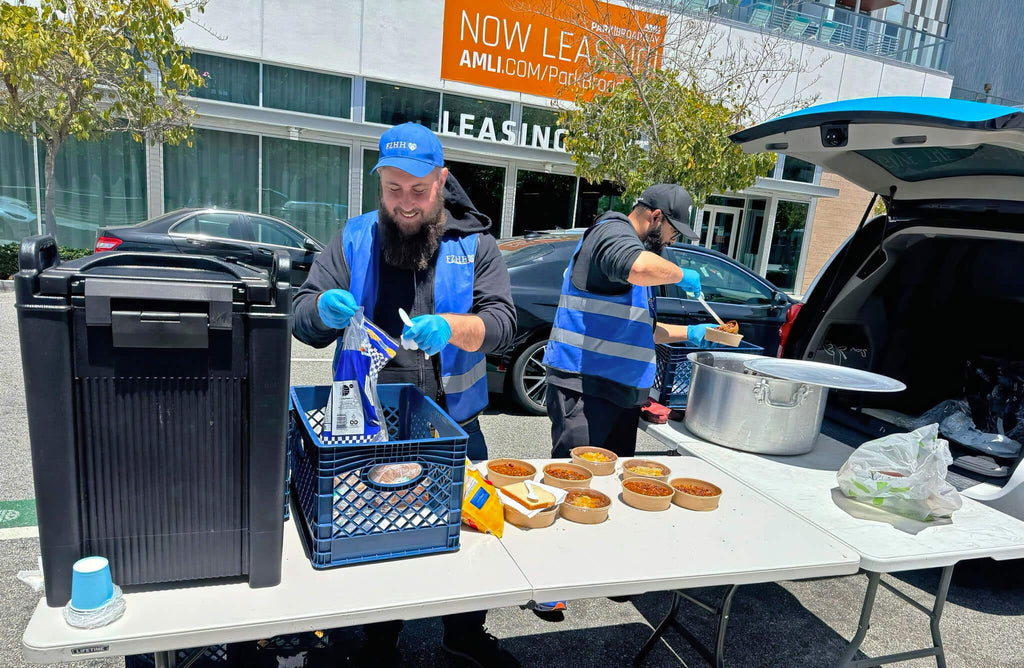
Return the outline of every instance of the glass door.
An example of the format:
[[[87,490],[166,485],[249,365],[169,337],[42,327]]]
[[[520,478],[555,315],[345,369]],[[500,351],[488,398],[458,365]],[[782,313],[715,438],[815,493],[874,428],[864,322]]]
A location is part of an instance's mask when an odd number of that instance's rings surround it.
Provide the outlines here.
[[[715,206],[706,206],[703,210],[701,222],[701,235],[700,244],[707,248],[713,249],[730,256],[734,252],[736,233],[742,217],[742,208]]]

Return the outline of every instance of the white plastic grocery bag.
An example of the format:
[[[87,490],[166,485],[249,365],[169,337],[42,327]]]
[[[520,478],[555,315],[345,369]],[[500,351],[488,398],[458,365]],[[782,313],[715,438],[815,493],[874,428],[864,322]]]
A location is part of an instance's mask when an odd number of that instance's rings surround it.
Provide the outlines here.
[[[963,504],[960,495],[946,479],[947,469],[952,460],[947,441],[938,438],[938,424],[931,424],[909,433],[894,434],[865,443],[854,452],[838,471],[837,478],[840,490],[849,498],[915,519],[925,521],[949,516]]]

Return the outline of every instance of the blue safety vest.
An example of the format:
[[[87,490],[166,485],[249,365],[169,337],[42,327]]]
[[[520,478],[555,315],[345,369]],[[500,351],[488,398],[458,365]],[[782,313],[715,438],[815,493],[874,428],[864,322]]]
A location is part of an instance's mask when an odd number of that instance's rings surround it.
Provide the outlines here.
[[[577,289],[572,281],[572,274],[583,240],[581,239],[564,274],[562,290],[545,353],[543,364],[563,372],[605,379],[644,391],[652,386],[656,371],[656,356],[653,332],[654,314],[650,301],[650,288],[636,285],[621,295],[604,295]]]
[[[476,234],[466,236],[448,235],[442,238],[434,278],[434,312],[463,314],[471,312],[474,281],[474,260],[478,242]],[[485,354],[478,352],[466,352],[449,343],[441,351],[441,383],[446,396],[446,409],[453,419],[460,422],[468,420],[486,408],[488,401]],[[379,244],[377,231],[378,213],[374,211],[349,220],[343,230],[343,251],[350,273],[349,290],[369,317],[373,315],[378,293],[378,270]]]

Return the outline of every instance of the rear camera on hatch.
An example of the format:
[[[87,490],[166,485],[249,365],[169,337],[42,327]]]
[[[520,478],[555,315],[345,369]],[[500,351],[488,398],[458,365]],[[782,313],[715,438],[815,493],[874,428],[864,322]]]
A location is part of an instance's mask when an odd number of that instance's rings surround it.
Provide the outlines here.
[[[821,140],[823,146],[833,148],[846,146],[848,141],[848,128],[846,124],[840,125],[821,125]]]

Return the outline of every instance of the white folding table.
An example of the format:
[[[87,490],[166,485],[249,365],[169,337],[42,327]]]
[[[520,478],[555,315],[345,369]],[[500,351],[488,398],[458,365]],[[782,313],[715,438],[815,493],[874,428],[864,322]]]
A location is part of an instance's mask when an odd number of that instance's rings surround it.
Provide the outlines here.
[[[718,510],[700,513],[673,505],[666,511],[652,512],[634,509],[622,502],[620,471],[610,476],[594,476],[591,486],[614,499],[607,521],[597,525],[582,525],[561,518],[545,529],[524,530],[507,526],[502,542],[533,587],[535,601],[542,602],[728,585],[721,602],[715,607],[701,606],[717,615],[716,643],[713,651],[698,643],[689,631],[673,623],[681,594],[673,596],[673,613],[662,623],[637,655],[638,664],[671,623],[711,662],[721,666],[725,631],[733,592],[738,585],[857,573],[859,560],[854,550],[697,457],[653,457],[672,470],[672,477],[697,477],[721,486],[723,492]],[[540,469],[548,460],[531,462]]]
[[[821,434],[808,454],[796,456],[768,456],[739,451],[707,442],[691,434],[680,421],[662,425],[642,424],[648,433],[682,454],[692,454],[712,464],[720,471],[743,482],[799,515],[855,550],[868,577],[868,586],[856,634],[838,665],[845,666],[871,666],[919,657],[934,656],[940,668],[945,666],[939,624],[954,565],[961,560],[988,557],[999,560],[1024,557],[1024,522],[963,496],[963,506],[948,520],[921,522],[903,518],[845,498],[838,490],[835,473],[855,449]],[[858,661],[853,660],[868,630],[876,592],[879,582],[928,616],[933,642],[932,647]],[[933,608],[925,608],[889,584],[880,581],[881,574],[937,567],[943,568]]]
[[[243,583],[188,586],[126,594],[126,612],[122,618],[103,628],[88,630],[70,628],[63,620],[61,608],[49,608],[44,599],[39,602],[22,638],[25,660],[41,663],[154,652],[158,665],[174,664],[173,650],[268,638],[279,635],[399,619],[412,619],[524,604],[532,598],[532,588],[499,541],[492,536],[469,532],[462,533],[460,551],[322,570],[313,570],[293,522],[286,524],[281,584],[275,587],[254,589]]]

